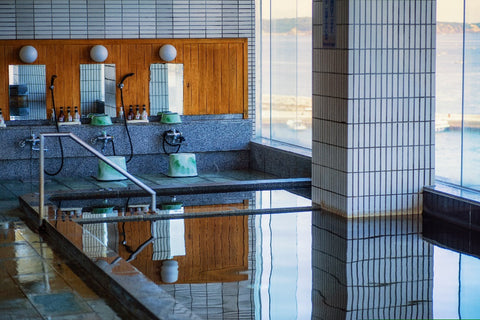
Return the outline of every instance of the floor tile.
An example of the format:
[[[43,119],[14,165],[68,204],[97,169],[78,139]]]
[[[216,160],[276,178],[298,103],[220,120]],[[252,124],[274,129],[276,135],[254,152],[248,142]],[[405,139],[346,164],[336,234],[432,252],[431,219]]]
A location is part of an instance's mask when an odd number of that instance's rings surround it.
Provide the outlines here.
[[[0,186],[0,199],[1,201],[8,200],[16,200],[17,198],[17,196],[15,194],[5,187],[1,185]]]
[[[58,181],[48,181],[50,182],[46,182],[44,186],[45,190],[45,192],[60,191],[67,191],[71,190],[70,188]]]
[[[33,306],[27,298],[21,298],[19,299],[14,299],[4,300],[0,301],[0,314],[2,317],[2,319],[41,319],[41,315]]]
[[[93,182],[86,179],[72,178],[58,178],[54,180],[60,183],[60,182],[64,185],[73,190],[90,189],[94,189],[98,187],[93,183]]]
[[[33,257],[37,256],[37,254],[35,250],[25,241],[16,241],[18,242],[8,243],[2,245],[2,250],[0,250],[0,259],[13,259],[27,257]]]
[[[3,229],[5,228],[0,228],[0,247],[3,245],[7,245],[12,243],[15,242],[17,234],[20,235],[20,232],[17,230],[11,228]]]
[[[65,292],[61,293],[57,293],[36,295],[28,295],[29,298],[32,303],[42,315],[46,317],[55,316],[74,314],[80,314],[89,313],[93,312],[89,306],[78,298],[71,292]]]
[[[79,296],[86,300],[91,299],[98,299],[98,295],[91,289],[90,289],[80,277],[72,271],[70,267],[64,263],[59,264],[55,264],[54,267],[58,274],[68,286],[72,288]]]
[[[8,189],[9,191],[18,196],[20,196],[29,193],[35,192],[39,190],[38,184],[27,183],[20,181],[4,181],[6,182],[2,182],[2,185]]]
[[[8,276],[0,275],[0,302],[5,300],[18,299],[26,298],[24,294],[13,279]]]
[[[48,317],[49,320],[102,320],[107,319],[109,318],[104,318],[93,312],[89,313],[80,314],[68,315],[64,315],[58,316]]]
[[[33,257],[24,257],[16,259],[7,260],[3,261],[6,271],[13,277],[21,275],[28,275],[32,277],[32,278],[36,278],[39,274],[42,275],[45,273],[48,273],[53,275],[54,271],[49,264],[42,259],[38,255]]]
[[[15,281],[17,281],[20,288],[25,294],[44,294],[54,292],[72,291],[68,285],[60,276],[53,274],[47,273],[39,275],[22,275],[14,277]]]

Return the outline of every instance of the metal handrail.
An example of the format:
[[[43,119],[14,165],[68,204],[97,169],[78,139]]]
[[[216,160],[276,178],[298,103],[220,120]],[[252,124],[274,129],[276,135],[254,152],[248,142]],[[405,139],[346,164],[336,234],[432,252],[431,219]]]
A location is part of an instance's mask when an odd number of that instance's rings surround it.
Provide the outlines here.
[[[45,201],[44,178],[44,137],[69,137],[71,138],[80,145],[92,153],[98,158],[102,160],[109,165],[118,171],[138,186],[149,193],[152,197],[151,204],[151,211],[155,213],[156,207],[156,192],[151,188],[145,184],[129,173],[117,164],[110,160],[105,156],[82,140],[74,134],[69,132],[56,132],[52,133],[43,133],[39,134],[40,142],[40,154],[39,163],[40,169],[39,176],[40,180],[39,185],[39,207],[40,219],[43,220],[45,215],[45,210],[44,205]]]

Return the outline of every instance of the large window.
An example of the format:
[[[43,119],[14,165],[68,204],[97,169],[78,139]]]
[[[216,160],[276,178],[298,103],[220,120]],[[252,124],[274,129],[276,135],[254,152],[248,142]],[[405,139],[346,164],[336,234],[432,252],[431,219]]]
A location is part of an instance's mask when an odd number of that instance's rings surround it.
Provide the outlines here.
[[[312,130],[312,0],[257,0],[257,49],[257,64],[258,68],[257,79],[257,135],[274,140],[280,141],[304,147],[311,148]]]
[[[438,180],[443,180],[471,188],[480,189],[480,92],[478,88],[480,81],[480,0],[437,0],[437,19],[436,112],[436,175]]]

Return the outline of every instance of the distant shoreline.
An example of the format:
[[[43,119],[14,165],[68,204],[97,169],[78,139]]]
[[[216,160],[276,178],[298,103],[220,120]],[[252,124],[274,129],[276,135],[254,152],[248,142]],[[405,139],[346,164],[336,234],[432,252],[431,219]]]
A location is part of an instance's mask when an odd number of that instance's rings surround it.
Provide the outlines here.
[[[263,26],[262,31],[263,34],[269,34],[279,36],[297,35],[308,36],[312,35],[312,20],[308,17],[302,17],[297,20],[289,18],[268,20],[263,18],[262,23]],[[463,33],[463,23],[459,22],[448,22],[436,21],[436,30],[437,34],[450,34]],[[465,31],[468,33],[480,33],[480,22],[475,23],[465,23]]]
[[[462,114],[449,114],[437,113],[435,118],[436,126],[437,127],[441,126],[445,128],[449,128],[453,129],[462,128],[462,123],[465,128],[471,128],[480,129],[480,115],[472,114],[465,114],[462,121]]]
[[[463,23],[451,22],[437,22],[436,25],[436,29],[438,34],[446,34],[463,33]],[[479,33],[480,31],[480,23],[466,23],[465,26],[465,31],[468,33]]]

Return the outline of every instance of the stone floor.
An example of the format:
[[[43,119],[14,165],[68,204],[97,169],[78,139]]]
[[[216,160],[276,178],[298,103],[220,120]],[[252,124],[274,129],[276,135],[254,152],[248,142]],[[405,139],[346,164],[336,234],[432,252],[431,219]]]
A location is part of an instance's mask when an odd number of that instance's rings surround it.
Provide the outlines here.
[[[74,273],[65,260],[53,251],[40,235],[30,230],[22,220],[23,213],[18,208],[18,197],[25,194],[38,192],[38,181],[9,180],[0,182],[0,319],[122,319],[121,315],[117,313],[108,305],[107,301],[94,292]],[[46,192],[124,188],[132,183],[127,181],[115,182],[100,182],[90,177],[83,177],[53,178],[47,177],[45,185]],[[199,183],[240,181],[272,178],[273,177],[262,173],[247,171],[232,171],[220,173],[204,174],[197,177],[175,179],[175,183],[195,184]],[[162,175],[141,175],[137,177],[148,185],[166,185],[171,184],[172,178]]]
[[[39,235],[33,232],[21,221],[14,216],[4,217],[0,227],[0,319],[122,319],[109,305],[106,301],[91,290],[72,270],[65,261],[52,251]],[[20,215],[18,212],[13,215]]]

